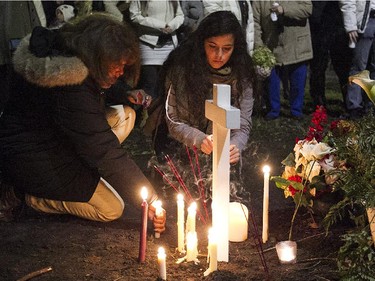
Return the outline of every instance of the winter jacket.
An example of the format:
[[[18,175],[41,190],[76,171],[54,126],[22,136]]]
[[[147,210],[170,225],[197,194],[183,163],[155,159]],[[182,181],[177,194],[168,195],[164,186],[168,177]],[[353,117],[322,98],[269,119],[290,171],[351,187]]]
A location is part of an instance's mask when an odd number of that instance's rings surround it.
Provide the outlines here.
[[[165,28],[167,24],[172,30],[172,31],[176,31],[183,23],[184,19],[184,15],[181,9],[179,2],[177,0],[177,5],[176,14],[171,1],[167,0],[159,1],[161,0],[148,0],[144,6],[140,3],[144,1],[135,0],[131,2],[129,9],[130,15],[131,20],[135,23],[140,25],[140,30],[144,26],[143,31],[139,38],[143,42],[156,46],[160,35],[162,35],[160,29]],[[172,33],[172,38],[174,46],[178,46],[178,41],[175,32]],[[146,31],[150,30],[150,32]]]
[[[366,27],[369,18],[370,10],[370,1],[358,0],[344,0],[340,1],[339,0],[340,8],[343,14],[344,25],[346,32],[355,31],[359,33],[363,33]]]
[[[253,1],[253,8],[255,31],[255,47],[266,45],[275,54],[277,65],[288,65],[306,61],[312,58],[313,56],[310,31],[308,19],[312,12],[312,5],[311,1],[281,1],[280,3],[284,10],[284,14],[279,16],[277,21],[272,21],[270,17],[270,9],[274,1]]]
[[[217,1],[207,0],[203,0],[204,10],[204,15],[206,16],[211,13],[218,11],[225,10],[231,11],[237,18],[243,26],[242,19],[241,10],[237,0],[225,0]],[[248,53],[251,54],[254,48],[254,23],[252,7],[250,1],[246,0],[248,8],[247,22],[246,27],[246,40],[248,49]]]
[[[0,119],[0,158],[2,162],[1,169],[5,177],[11,181],[17,189],[38,197],[56,200],[86,202],[90,200],[101,177],[109,183],[125,201],[139,205],[139,191],[142,186],[147,186],[150,194],[154,193],[153,188],[134,161],[128,157],[106,120],[105,109],[106,96],[98,85],[90,76],[88,69],[78,57],[72,56],[68,57],[60,56],[36,57],[29,50],[29,35],[22,41],[14,56],[14,67],[15,75],[12,82],[10,99]]]

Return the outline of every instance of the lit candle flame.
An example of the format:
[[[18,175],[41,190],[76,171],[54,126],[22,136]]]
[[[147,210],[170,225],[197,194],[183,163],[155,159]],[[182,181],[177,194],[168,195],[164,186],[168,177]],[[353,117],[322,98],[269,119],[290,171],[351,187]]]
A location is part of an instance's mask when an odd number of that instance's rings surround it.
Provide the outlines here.
[[[182,194],[178,194],[177,197],[178,200],[181,201],[184,199],[183,195]]]
[[[160,200],[156,200],[153,204],[155,208],[155,213],[158,217],[159,216],[162,214],[162,202]]]
[[[158,250],[158,255],[163,256],[165,255],[165,249],[163,247],[159,247]]]
[[[263,173],[269,173],[270,171],[270,167],[267,165],[266,164],[263,168]]]
[[[142,187],[141,192],[141,196],[143,200],[146,200],[148,196],[148,191],[146,187]]]
[[[196,211],[197,207],[197,206],[196,202],[195,202],[191,203],[191,204],[188,209],[189,212],[193,212]]]

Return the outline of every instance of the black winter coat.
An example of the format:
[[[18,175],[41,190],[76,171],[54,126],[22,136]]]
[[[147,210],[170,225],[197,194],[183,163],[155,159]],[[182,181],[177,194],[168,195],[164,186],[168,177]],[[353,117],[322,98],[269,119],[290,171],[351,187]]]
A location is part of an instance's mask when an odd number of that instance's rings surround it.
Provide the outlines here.
[[[2,170],[6,178],[10,179],[19,190],[38,197],[59,200],[84,202],[90,200],[101,177],[111,184],[125,201],[137,204],[141,201],[139,193],[142,186],[147,186],[151,198],[154,193],[152,186],[134,161],[129,158],[108,124],[105,115],[105,94],[89,75],[86,66],[76,57],[54,57],[38,58],[32,55],[28,49],[29,37],[25,37],[14,55],[14,64],[15,74],[13,80],[10,100],[0,120],[0,156],[2,160]]]

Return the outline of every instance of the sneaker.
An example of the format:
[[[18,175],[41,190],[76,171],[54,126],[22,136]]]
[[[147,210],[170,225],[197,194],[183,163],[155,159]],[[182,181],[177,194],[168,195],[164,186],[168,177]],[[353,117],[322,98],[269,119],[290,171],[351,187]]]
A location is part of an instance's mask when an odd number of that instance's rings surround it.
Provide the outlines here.
[[[274,120],[279,118],[279,116],[276,116],[268,114],[263,118],[267,121],[269,121]]]

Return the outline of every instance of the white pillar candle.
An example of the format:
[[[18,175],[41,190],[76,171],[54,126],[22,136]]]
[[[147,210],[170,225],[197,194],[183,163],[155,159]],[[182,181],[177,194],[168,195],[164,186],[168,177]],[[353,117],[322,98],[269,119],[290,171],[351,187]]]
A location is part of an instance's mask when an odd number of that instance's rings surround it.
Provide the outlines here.
[[[215,231],[211,228],[209,229],[208,238],[209,243],[208,246],[208,250],[209,268],[204,272],[204,276],[206,276],[213,272],[217,270],[217,239]]]
[[[229,207],[229,241],[234,242],[242,242],[246,240],[248,236],[248,210],[246,206],[238,202],[230,202]]]
[[[264,179],[264,187],[263,206],[263,220],[262,239],[263,243],[266,243],[268,239],[268,226],[269,198],[269,183],[270,171],[270,167],[266,165],[266,166],[263,167]]]
[[[184,230],[184,199],[182,194],[178,194],[177,199],[177,217],[178,237],[178,250],[180,253],[184,253],[185,252],[184,241],[185,237]]]
[[[194,232],[189,232],[187,233],[186,242],[187,240],[186,245],[187,249],[186,260],[187,262],[191,261],[195,261],[197,260],[198,252],[197,247],[198,243],[197,234],[194,230]]]
[[[196,230],[196,212],[197,206],[196,202],[194,202],[189,206],[188,211],[188,213],[186,225],[186,232],[195,232]]]
[[[167,280],[166,269],[166,255],[165,251],[163,247],[159,247],[157,256],[158,260],[159,270],[159,275],[160,279],[165,280]]]
[[[162,216],[163,212],[161,211],[163,211],[162,206],[162,202],[160,200],[156,200],[153,204],[155,208],[155,216],[158,217]],[[155,232],[155,238],[160,238],[160,234],[159,232]]]

